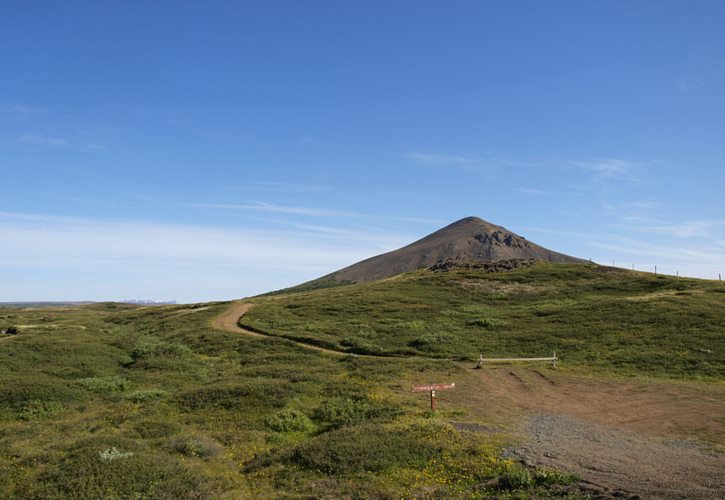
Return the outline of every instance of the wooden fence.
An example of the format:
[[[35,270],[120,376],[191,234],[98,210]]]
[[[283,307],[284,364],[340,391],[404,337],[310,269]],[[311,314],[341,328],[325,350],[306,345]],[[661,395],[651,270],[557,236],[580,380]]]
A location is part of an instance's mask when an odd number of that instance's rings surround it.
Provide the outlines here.
[[[552,367],[555,368],[557,367],[557,363],[559,359],[556,355],[555,350],[552,357],[524,358],[484,358],[483,355],[480,355],[476,368],[482,368],[485,363],[493,363],[520,362],[529,362],[544,361],[548,361],[552,362]]]

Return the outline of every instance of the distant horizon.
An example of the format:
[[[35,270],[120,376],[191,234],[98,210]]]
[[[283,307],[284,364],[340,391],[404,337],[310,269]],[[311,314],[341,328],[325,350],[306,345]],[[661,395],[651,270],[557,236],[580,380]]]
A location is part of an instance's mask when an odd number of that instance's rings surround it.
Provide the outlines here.
[[[218,3],[161,2],[8,3],[0,8],[0,43],[4,50],[0,105],[0,301],[83,300],[104,301],[130,296],[171,297],[182,303],[239,298],[300,284],[366,258],[404,246],[462,217],[476,215],[554,251],[628,268],[709,279],[725,273],[725,29],[725,3],[715,0],[684,2],[535,2],[500,4],[473,1],[347,4],[326,2]]]

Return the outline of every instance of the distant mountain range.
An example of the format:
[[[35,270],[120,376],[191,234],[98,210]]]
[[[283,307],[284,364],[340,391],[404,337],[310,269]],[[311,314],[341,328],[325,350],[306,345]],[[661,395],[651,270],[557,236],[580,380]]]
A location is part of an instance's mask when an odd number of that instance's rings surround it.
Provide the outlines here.
[[[290,291],[320,288],[342,284],[357,283],[379,280],[399,274],[433,266],[441,262],[454,262],[462,264],[509,260],[532,260],[558,263],[575,262],[584,262],[580,259],[550,250],[536,244],[502,227],[491,223],[477,217],[466,217],[447,226],[405,247],[367,259],[312,281],[286,290]]]

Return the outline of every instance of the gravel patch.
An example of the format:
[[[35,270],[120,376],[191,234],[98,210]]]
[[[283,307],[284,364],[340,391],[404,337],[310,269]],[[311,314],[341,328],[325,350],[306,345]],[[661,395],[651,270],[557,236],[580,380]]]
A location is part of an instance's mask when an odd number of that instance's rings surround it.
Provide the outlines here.
[[[549,414],[532,416],[526,423],[527,442],[518,447],[507,451],[508,456],[530,466],[540,466],[564,470],[579,476],[588,484],[599,489],[602,498],[611,497],[685,499],[725,499],[725,456],[707,449],[698,442],[689,440],[660,440],[620,431],[569,417]]]

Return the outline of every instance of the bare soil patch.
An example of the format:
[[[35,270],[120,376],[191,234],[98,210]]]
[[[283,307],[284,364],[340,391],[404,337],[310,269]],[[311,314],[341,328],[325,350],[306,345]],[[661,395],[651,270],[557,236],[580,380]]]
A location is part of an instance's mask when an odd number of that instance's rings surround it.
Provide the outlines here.
[[[466,407],[489,422],[519,434],[521,444],[510,452],[526,464],[556,468],[574,473],[605,496],[627,492],[647,498],[723,498],[725,494],[725,455],[719,451],[725,444],[725,384],[616,378],[596,378],[562,373],[546,368],[504,366],[472,370],[446,397],[454,404]]]

